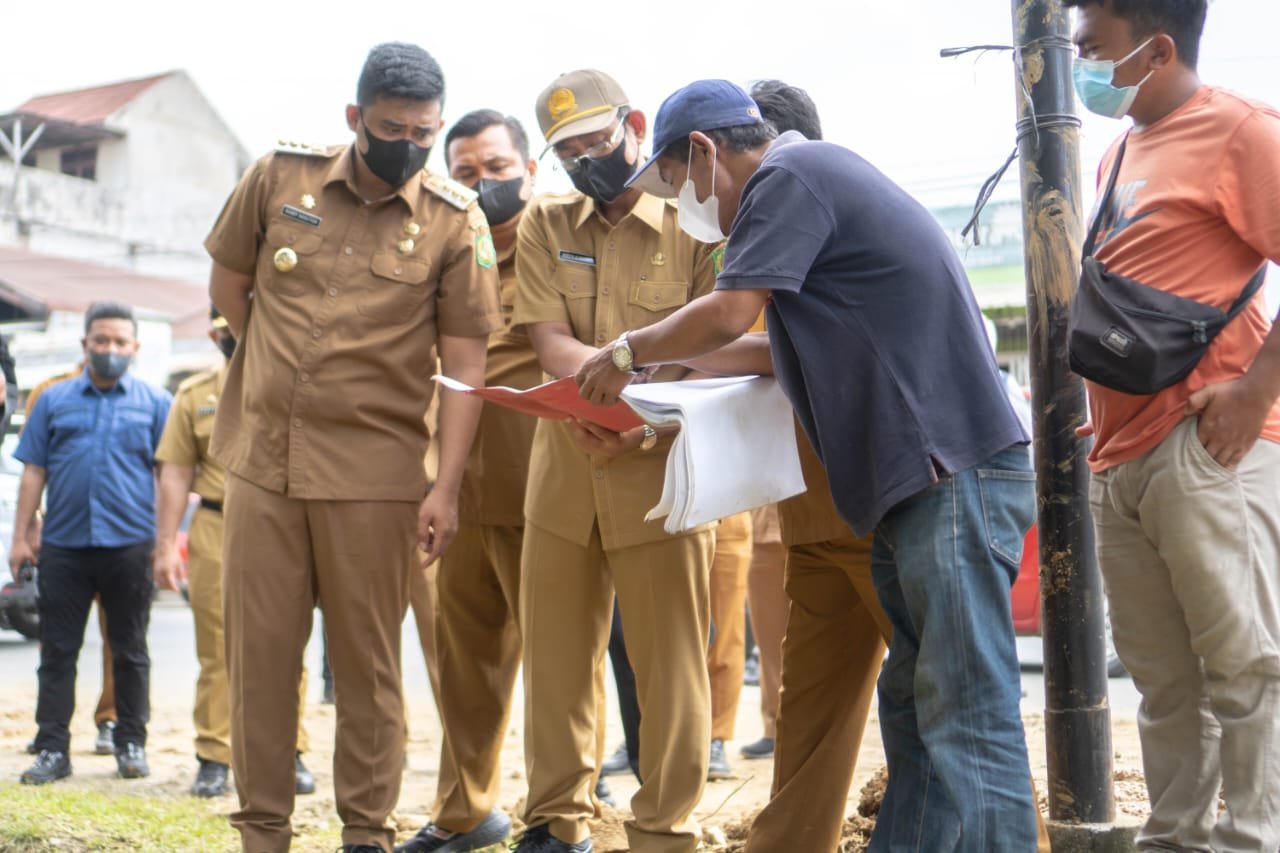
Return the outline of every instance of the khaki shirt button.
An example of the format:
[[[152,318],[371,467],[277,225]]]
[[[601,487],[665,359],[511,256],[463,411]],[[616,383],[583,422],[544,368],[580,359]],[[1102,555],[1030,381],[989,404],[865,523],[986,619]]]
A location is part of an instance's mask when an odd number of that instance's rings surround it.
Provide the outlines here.
[[[322,335],[321,330],[317,329],[312,330],[312,336],[317,339]]]
[[[608,249],[613,250],[615,247],[615,243],[611,240],[608,245]]]
[[[602,289],[602,293],[605,295],[609,294],[609,289],[610,288],[606,287]]]
[[[402,268],[400,267],[395,267],[394,270],[394,274],[399,276],[402,272]]]
[[[606,336],[602,333],[598,333],[596,336],[596,340],[599,342],[603,342],[606,340]]]
[[[570,287],[571,292],[576,292],[577,288],[577,284],[571,284]]]
[[[653,297],[653,302],[656,303],[660,301],[660,296],[656,294]]]
[[[353,248],[350,246],[346,246],[344,249],[344,254],[348,255],[352,255],[353,253]]]
[[[335,298],[338,292],[337,288],[330,288],[328,291],[328,295]]]
[[[603,479],[605,475],[603,469],[596,469],[595,474],[596,479]]]
[[[301,418],[297,418],[294,422],[294,427],[300,428],[303,426],[303,422]]]
[[[300,376],[300,380],[305,383],[309,381],[309,374],[304,372]]]

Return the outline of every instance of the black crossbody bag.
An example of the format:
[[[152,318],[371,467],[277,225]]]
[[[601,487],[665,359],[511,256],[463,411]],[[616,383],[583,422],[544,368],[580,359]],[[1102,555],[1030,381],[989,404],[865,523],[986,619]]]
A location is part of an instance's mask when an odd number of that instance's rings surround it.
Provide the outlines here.
[[[1069,366],[1076,374],[1111,389],[1134,395],[1151,395],[1184,379],[1198,364],[1214,337],[1247,306],[1265,280],[1265,263],[1246,284],[1243,291],[1227,311],[1154,288],[1140,282],[1108,271],[1093,254],[1100,226],[1108,208],[1127,143],[1127,136],[1123,138],[1084,247],[1079,287],[1072,300],[1068,325]]]

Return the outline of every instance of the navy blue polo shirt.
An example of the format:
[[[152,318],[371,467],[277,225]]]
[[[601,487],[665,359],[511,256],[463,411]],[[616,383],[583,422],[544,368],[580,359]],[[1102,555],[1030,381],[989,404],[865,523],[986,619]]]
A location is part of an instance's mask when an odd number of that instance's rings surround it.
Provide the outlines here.
[[[775,371],[829,476],[837,508],[856,533],[867,534],[892,506],[936,482],[939,473],[954,473],[976,465],[1010,445],[1029,441],[1008,401],[967,276],[944,231],[920,204],[860,156],[842,147],[788,132],[777,139],[744,189],[727,244],[717,289],[767,289],[773,292],[767,315]]]
[[[80,376],[51,386],[40,395],[23,429],[14,458],[47,469],[46,511],[41,541],[63,548],[123,547],[153,540],[155,533],[154,453],[159,442],[171,402],[170,394],[126,373],[110,390],[100,390],[89,380],[87,368]]]

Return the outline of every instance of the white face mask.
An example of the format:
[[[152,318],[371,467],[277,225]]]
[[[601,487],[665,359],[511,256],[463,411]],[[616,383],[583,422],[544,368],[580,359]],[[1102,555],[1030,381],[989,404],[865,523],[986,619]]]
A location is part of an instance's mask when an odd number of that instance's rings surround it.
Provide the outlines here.
[[[726,238],[719,221],[719,204],[714,192],[717,150],[713,147],[712,178],[711,191],[707,200],[700,203],[697,199],[695,186],[690,177],[691,172],[692,148],[690,154],[690,164],[686,179],[678,195],[678,221],[682,230],[700,242],[709,243],[718,243]]]

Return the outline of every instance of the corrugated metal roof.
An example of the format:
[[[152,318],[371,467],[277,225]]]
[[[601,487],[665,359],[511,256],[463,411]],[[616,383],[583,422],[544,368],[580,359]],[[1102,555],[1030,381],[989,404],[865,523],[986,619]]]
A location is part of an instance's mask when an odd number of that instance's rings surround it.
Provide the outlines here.
[[[14,247],[0,246],[0,300],[16,303],[26,309],[38,306],[45,310],[83,311],[95,301],[110,300],[122,302],[142,311],[181,321],[201,312],[207,317],[209,301],[206,286],[189,282],[142,275],[128,270],[40,254]]]
[[[33,97],[17,108],[15,112],[32,114],[87,125],[102,124],[106,118],[127,104],[158,81],[176,73],[171,71],[145,78]]]

